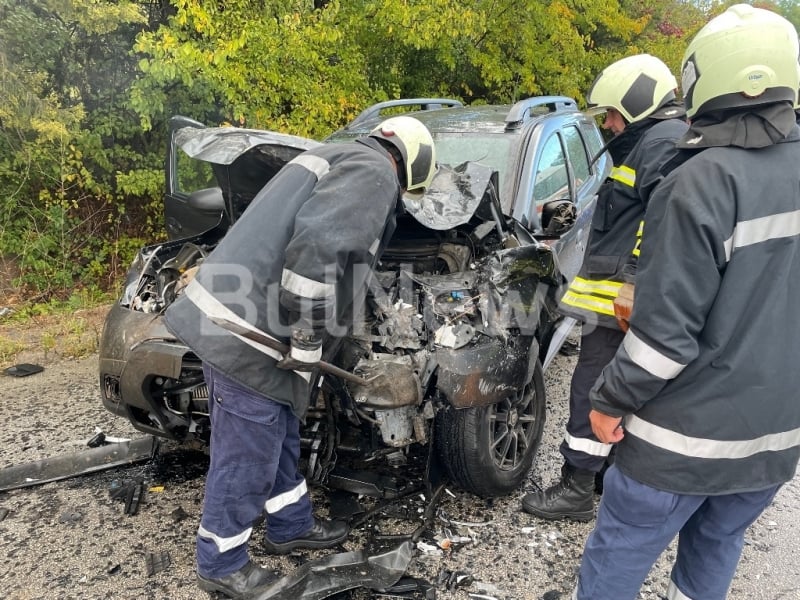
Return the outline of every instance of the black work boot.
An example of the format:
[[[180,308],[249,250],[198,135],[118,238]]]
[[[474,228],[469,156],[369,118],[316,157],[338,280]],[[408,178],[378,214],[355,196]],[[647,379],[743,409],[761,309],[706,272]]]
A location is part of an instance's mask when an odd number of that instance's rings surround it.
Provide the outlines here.
[[[274,582],[279,578],[277,573],[257,565],[250,560],[242,568],[229,575],[219,578],[204,577],[198,571],[197,576],[198,587],[207,592],[220,592],[229,598],[236,599],[242,598],[259,588],[265,587]]]
[[[274,542],[265,536],[264,546],[269,554],[286,554],[297,549],[323,549],[333,547],[344,541],[349,532],[349,527],[345,522],[314,519],[314,523],[311,529],[301,536],[284,542]]]
[[[593,471],[578,469],[566,464],[562,468],[562,476],[558,482],[546,490],[526,494],[522,500],[522,506],[525,511],[541,518],[553,520],[564,518],[579,521],[590,521],[594,515],[594,495],[595,475]]]

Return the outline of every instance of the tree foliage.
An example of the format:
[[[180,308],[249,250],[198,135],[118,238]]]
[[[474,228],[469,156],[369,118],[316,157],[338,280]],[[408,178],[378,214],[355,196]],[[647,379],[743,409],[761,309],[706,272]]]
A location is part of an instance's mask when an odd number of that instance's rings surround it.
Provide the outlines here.
[[[530,95],[559,94],[582,99],[597,73],[612,61],[631,53],[649,52],[662,58],[676,73],[688,40],[707,19],[733,2],[723,0],[266,0],[0,0],[0,260],[13,260],[22,271],[21,283],[43,296],[58,295],[79,281],[109,286],[136,246],[163,234],[160,212],[166,120],[173,114],[184,114],[206,123],[266,128],[320,139],[375,102],[401,97],[450,96],[468,103],[509,103]],[[795,0],[763,0],[757,4],[778,11],[797,24],[800,18]]]
[[[330,1],[321,9],[311,2],[239,2],[222,4],[206,0],[181,0],[173,17],[158,30],[140,35],[135,49],[145,55],[140,64],[143,74],[133,89],[133,105],[140,113],[145,126],[173,109],[173,98],[193,97],[196,118],[215,116],[220,120],[318,137],[342,125],[366,104],[391,98],[439,95],[454,96],[470,102],[509,102],[529,95],[558,93],[579,97],[602,65],[629,50],[648,23],[648,15],[627,15],[616,0],[472,0],[356,0],[349,2]]]

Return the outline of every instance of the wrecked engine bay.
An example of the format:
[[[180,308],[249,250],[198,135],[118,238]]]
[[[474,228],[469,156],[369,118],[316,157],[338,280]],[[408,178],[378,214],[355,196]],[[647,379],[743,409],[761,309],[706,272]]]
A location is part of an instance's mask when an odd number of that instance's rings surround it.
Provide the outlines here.
[[[428,478],[435,469],[469,491],[487,497],[508,493],[519,486],[531,465],[543,429],[545,397],[540,359],[556,321],[555,297],[562,280],[553,252],[512,219],[501,214],[495,172],[477,163],[466,163],[455,168],[441,166],[431,188],[420,201],[404,199],[407,214],[400,216],[394,237],[379,261],[361,317],[341,345],[333,363],[364,378],[364,386],[326,375],[314,390],[306,423],[302,431],[306,476],[311,481],[383,498],[403,493],[403,485],[357,469],[380,459],[391,466],[403,465],[421,448],[427,456]],[[133,265],[120,306],[149,319],[132,341],[131,350],[152,346],[173,365],[160,376],[143,377],[150,406],[129,409],[136,428],[180,439],[208,439],[208,393],[197,358],[168,335],[159,316],[180,293],[226,230],[220,226],[195,237],[144,248]],[[124,376],[103,382],[106,397],[118,396],[131,386]],[[144,371],[142,353],[131,352],[127,361]]]

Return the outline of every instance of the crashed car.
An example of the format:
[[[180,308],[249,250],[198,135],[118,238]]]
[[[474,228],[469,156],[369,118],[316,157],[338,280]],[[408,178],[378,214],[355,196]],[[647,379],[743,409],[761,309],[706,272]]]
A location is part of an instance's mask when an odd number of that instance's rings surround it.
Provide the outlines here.
[[[578,111],[575,101],[565,97],[535,97],[506,106],[463,107],[460,102],[443,99],[399,100],[375,105],[323,142],[347,140],[368,133],[388,112],[410,114],[427,125],[437,144],[438,172],[422,199],[407,197],[393,237],[376,268],[364,310],[330,362],[344,377],[320,370],[301,435],[305,476],[310,481],[383,497],[399,494],[388,479],[375,476],[376,465],[399,466],[419,450],[428,457],[427,476],[439,471],[467,491],[486,498],[507,494],[522,484],[532,464],[543,431],[546,404],[543,371],[573,325],[556,311],[557,299],[579,268],[597,193],[611,166],[596,123]],[[100,343],[99,380],[103,405],[144,432],[181,441],[207,443],[209,438],[208,395],[199,359],[164,327],[162,314],[265,183],[290,159],[321,142],[270,132],[229,127],[207,127],[184,117],[172,118],[166,170],[165,215],[168,241],[143,248],[131,265],[122,296],[107,316]],[[347,466],[348,456],[369,467],[358,471]]]

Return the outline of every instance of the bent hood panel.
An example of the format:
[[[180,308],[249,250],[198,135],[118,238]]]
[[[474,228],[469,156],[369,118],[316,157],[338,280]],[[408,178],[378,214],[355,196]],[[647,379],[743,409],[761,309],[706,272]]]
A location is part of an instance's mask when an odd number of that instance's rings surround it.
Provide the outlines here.
[[[467,223],[480,207],[492,180],[493,170],[479,163],[468,162],[454,167],[440,165],[429,188],[423,195],[405,194],[403,198],[405,209],[420,223],[429,229],[438,230],[448,230]]]
[[[259,190],[286,164],[302,152],[320,146],[319,142],[301,137],[266,131],[228,127],[204,128],[185,127],[175,132],[175,142],[188,156],[211,164],[225,202],[225,210],[229,223],[233,224],[241,215]]]

